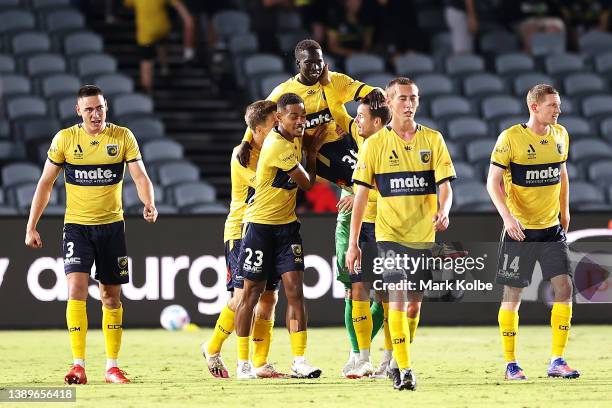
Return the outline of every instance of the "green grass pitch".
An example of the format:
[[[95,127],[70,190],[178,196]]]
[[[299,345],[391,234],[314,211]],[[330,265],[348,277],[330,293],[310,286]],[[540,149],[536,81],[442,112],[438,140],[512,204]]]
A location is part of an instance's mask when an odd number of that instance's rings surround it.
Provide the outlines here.
[[[309,329],[307,356],[309,362],[323,369],[322,378],[315,380],[216,380],[211,377],[199,352],[199,343],[210,335],[211,329],[175,332],[129,329],[125,331],[120,359],[121,367],[129,373],[132,383],[127,385],[105,384],[103,380],[104,358],[103,336],[100,330],[90,330],[88,334],[87,372],[89,384],[77,387],[77,403],[17,404],[13,406],[144,407],[162,407],[208,406],[213,407],[255,406],[262,407],[274,405],[318,407],[399,406],[490,407],[494,406],[515,407],[612,407],[612,326],[573,325],[566,357],[571,366],[580,370],[583,376],[576,380],[547,379],[545,371],[549,357],[550,329],[544,326],[524,326],[520,328],[518,358],[530,380],[520,383],[508,383],[503,380],[503,365],[497,327],[419,327],[412,349],[413,366],[418,380],[417,392],[393,390],[388,380],[349,380],[340,377],[340,370],[347,357],[348,343],[343,328]],[[70,361],[67,332],[58,330],[43,331],[0,331],[1,387],[30,386],[61,386]],[[270,358],[281,369],[288,372],[290,352],[288,336],[284,328],[276,328]],[[235,338],[233,334],[224,346],[224,358],[233,376],[235,369]],[[373,362],[377,364],[382,354],[382,331],[373,344]],[[0,408],[10,404],[0,403]]]

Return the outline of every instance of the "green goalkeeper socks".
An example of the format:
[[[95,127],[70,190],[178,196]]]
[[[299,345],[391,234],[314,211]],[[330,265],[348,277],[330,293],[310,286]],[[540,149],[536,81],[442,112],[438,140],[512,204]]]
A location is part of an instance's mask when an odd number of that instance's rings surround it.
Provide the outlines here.
[[[372,317],[373,327],[371,336],[372,340],[377,334],[380,329],[383,325],[384,319],[384,310],[381,304],[377,302],[373,302],[371,308],[370,307]]]
[[[352,317],[352,303],[351,299],[345,298],[345,313],[344,317],[345,327],[347,331],[353,352],[355,353],[359,353],[359,347],[355,331],[353,326]]]

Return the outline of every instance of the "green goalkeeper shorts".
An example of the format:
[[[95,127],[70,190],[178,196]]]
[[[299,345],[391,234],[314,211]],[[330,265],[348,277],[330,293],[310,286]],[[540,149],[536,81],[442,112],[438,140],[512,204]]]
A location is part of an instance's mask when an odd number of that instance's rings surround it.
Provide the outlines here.
[[[337,263],[337,270],[336,279],[344,284],[346,289],[350,289],[351,285],[350,274],[347,267],[346,268],[345,258],[349,240],[350,228],[351,213],[339,212],[336,225],[335,234],[335,240]]]

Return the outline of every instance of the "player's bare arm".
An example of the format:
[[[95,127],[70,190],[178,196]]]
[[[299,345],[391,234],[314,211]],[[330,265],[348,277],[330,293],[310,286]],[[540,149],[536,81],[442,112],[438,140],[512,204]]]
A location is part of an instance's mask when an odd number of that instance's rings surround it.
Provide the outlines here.
[[[143,218],[148,222],[153,223],[156,221],[158,214],[157,210],[155,206],[154,191],[153,186],[148,176],[142,160],[138,160],[133,162],[128,163],[128,169],[135,183],[139,197],[144,205],[143,214]]]
[[[439,191],[438,195],[439,207],[437,212],[433,219],[435,231],[440,232],[444,231],[448,228],[449,224],[449,214],[452,203],[452,188],[449,181],[445,181],[439,185]]]
[[[346,255],[346,265],[352,275],[360,268],[361,256],[361,251],[358,244],[359,236],[364,215],[368,200],[369,188],[361,185],[356,185],[356,193],[354,197],[352,210],[350,232],[348,249]]]
[[[523,230],[525,229],[517,218],[512,215],[505,201],[505,194],[501,186],[502,186],[503,169],[495,165],[491,164],[489,169],[489,173],[487,179],[487,190],[495,206],[504,222],[504,227],[509,236],[516,241],[522,241],[525,237]]]
[[[292,171],[287,174],[294,180],[299,187],[305,191],[310,190],[314,185],[316,181],[316,160],[318,152],[323,143],[325,133],[327,126],[325,125],[320,125],[316,130],[314,134],[310,145],[306,150],[306,170],[300,164]]]
[[[560,206],[560,218],[561,225],[566,233],[568,232],[570,221],[569,196],[569,179],[567,170],[566,163],[561,163],[561,177]]]
[[[28,223],[27,224],[25,242],[26,246],[33,248],[41,248],[43,244],[40,236],[36,229],[37,224],[41,216],[49,201],[54,183],[62,168],[47,161],[45,165],[34,195],[32,201]]]

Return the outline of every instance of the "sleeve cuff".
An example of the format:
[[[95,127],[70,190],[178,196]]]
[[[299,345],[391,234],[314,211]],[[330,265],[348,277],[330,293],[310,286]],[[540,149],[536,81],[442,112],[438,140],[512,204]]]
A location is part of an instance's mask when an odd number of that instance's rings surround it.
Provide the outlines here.
[[[354,98],[355,101],[358,101],[360,99],[359,95],[361,91],[365,86],[365,84],[361,84],[355,93]]]
[[[48,156],[48,161],[53,164],[59,167],[63,167],[64,164],[62,163],[58,163],[54,161],[50,158]]]
[[[126,160],[126,163],[129,163],[139,161],[143,159],[140,158],[134,158],[136,159]]]
[[[497,163],[493,161],[491,161],[491,165],[492,164],[500,168],[504,169],[508,168],[507,167],[501,164]]]
[[[354,183],[365,187],[369,189],[373,189],[375,187],[369,184],[359,180],[353,179],[353,181]]]
[[[299,165],[300,164],[297,164],[291,168],[287,170],[284,171],[287,173],[289,173],[295,170]]]
[[[438,186],[442,184],[447,181],[451,182],[457,179],[457,177],[453,175],[442,179],[435,183],[438,185]]]

